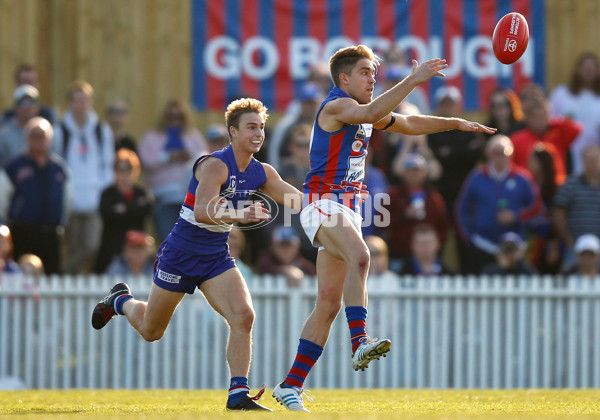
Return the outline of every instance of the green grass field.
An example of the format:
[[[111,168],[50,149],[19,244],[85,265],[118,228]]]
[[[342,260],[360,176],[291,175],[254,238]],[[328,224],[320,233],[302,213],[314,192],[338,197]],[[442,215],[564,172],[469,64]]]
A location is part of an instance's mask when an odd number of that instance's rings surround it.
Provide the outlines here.
[[[443,390],[314,390],[311,394],[315,402],[305,404],[315,419],[334,419],[357,418],[356,414],[360,412],[360,419],[387,419],[391,418],[414,419],[579,419],[600,418],[600,390]],[[157,390],[147,391],[103,390],[35,391],[0,391],[0,418],[19,419],[51,419],[96,418],[113,419],[122,418],[163,420],[172,419],[211,419],[215,417],[265,419],[273,419],[279,412],[292,417],[305,416],[301,413],[288,413],[272,399],[268,390],[260,401],[274,409],[275,413],[229,413],[224,410],[225,392],[209,390],[188,391],[172,390]]]

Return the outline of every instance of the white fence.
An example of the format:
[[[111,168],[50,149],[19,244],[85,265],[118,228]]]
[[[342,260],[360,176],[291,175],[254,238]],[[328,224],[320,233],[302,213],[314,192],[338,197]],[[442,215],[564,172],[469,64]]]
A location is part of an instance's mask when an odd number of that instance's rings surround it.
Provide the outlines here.
[[[375,362],[364,373],[351,370],[349,331],[342,311],[335,322],[327,348],[306,382],[307,387],[371,388],[375,387],[432,388],[577,388],[600,387],[600,279],[535,277],[507,278],[456,277],[440,279],[402,279],[388,288],[370,291],[368,331],[371,335],[392,339],[392,349],[387,358]],[[0,291],[0,376],[20,377],[30,388],[226,388],[229,377],[224,355],[227,332],[226,324],[209,307],[199,292],[185,298],[175,314],[164,338],[155,344],[143,341],[124,319],[116,318],[100,332],[91,328],[91,309],[118,278],[96,277],[56,277],[40,279],[35,287],[28,286],[29,281],[4,275]],[[312,309],[316,291],[314,281],[308,281],[304,288],[289,292],[281,279],[261,278],[250,284],[257,315],[254,332],[254,351],[250,382],[255,387],[265,383],[272,387],[284,378],[294,357],[303,322]],[[147,278],[127,278],[135,297],[145,298],[152,282]]]

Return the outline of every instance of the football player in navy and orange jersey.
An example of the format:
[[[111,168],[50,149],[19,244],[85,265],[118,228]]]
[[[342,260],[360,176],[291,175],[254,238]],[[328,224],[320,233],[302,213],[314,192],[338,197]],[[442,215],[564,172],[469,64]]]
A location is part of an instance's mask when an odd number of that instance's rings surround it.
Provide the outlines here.
[[[268,116],[266,107],[257,99],[245,98],[230,102],[225,115],[231,146],[201,157],[195,162],[187,194],[177,222],[169,235],[159,247],[155,264],[153,285],[147,303],[134,299],[126,283],[117,283],[109,293],[94,309],[92,319],[93,328],[102,329],[114,315],[124,315],[146,341],[155,341],[162,337],[176,308],[186,293],[193,294],[198,287],[213,308],[227,320],[230,330],[226,353],[231,377],[227,410],[270,410],[255,402],[264,390],[255,397],[249,397],[248,376],[251,358],[251,334],[255,314],[248,288],[229,251],[227,240],[233,224],[265,221],[271,217],[261,202],[242,207],[252,194],[259,191],[281,204],[285,204],[299,211],[301,207],[302,193],[282,179],[272,166],[256,161],[252,154],[259,152],[264,140],[264,126]]]
[[[412,135],[425,134],[454,129],[494,133],[495,129],[462,119],[419,115],[401,115],[393,112],[404,98],[418,85],[435,76],[445,77],[441,71],[447,67],[446,60],[432,59],[419,65],[414,59],[411,74],[392,88],[375,99],[372,98],[379,59],[370,48],[360,45],[339,50],[330,59],[330,72],[335,86],[319,107],[313,129],[310,151],[310,169],[304,185],[303,209],[300,216],[304,230],[315,247],[319,247],[317,262],[318,294],[315,307],[303,328],[296,358],[284,382],[275,388],[273,396],[290,411],[309,411],[303,406],[302,389],[304,380],[320,355],[328,338],[332,323],[344,303],[352,341],[352,365],[355,370],[364,370],[372,360],[377,359],[389,351],[391,344],[389,340],[371,340],[366,333],[367,298],[366,281],[370,259],[368,249],[362,237],[360,207],[367,145],[373,128]]]

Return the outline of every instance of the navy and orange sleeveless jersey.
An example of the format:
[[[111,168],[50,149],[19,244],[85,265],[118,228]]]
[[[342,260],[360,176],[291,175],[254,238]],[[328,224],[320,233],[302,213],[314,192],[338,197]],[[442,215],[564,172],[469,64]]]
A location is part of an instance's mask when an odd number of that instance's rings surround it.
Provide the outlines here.
[[[262,164],[257,160],[253,158],[246,170],[242,172],[238,169],[231,145],[223,149],[201,157],[194,164],[185,200],[182,206],[178,220],[166,240],[172,246],[185,253],[197,255],[206,255],[215,254],[226,249],[226,245],[232,224],[222,224],[216,225],[200,223],[195,220],[193,212],[198,181],[194,175],[197,165],[209,156],[215,157],[226,163],[228,170],[228,180],[221,186],[219,196],[222,202],[226,201],[228,206],[237,209],[241,209],[241,202],[246,200],[266,182],[266,175]]]
[[[365,124],[347,125],[335,132],[327,132],[318,125],[318,117],[324,105],[333,100],[348,96],[345,92],[335,86],[320,106],[317,113],[311,136],[310,151],[310,169],[304,184],[304,198],[303,207],[319,199],[331,199],[345,205],[356,212],[360,212],[360,197],[359,192],[366,187],[362,183],[365,173],[365,161],[367,153],[367,147],[372,131],[372,124]]]

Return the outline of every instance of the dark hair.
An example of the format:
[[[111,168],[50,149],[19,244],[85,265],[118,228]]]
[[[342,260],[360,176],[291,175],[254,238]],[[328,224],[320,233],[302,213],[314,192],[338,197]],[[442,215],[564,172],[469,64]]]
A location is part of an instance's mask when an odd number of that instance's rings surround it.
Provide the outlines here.
[[[22,63],[17,66],[14,72],[14,79],[17,84],[21,75],[21,73],[25,72],[36,71],[35,67],[33,65],[26,63]]]
[[[552,205],[554,196],[557,190],[556,177],[556,172],[553,155],[547,150],[547,148],[544,143],[539,142],[534,145],[531,155],[537,159],[540,165],[543,179],[541,181],[537,181],[540,188],[541,197],[545,205],[549,207]]]
[[[587,52],[580,55],[577,60],[574,67],[570,77],[569,85],[568,86],[571,93],[577,94],[581,91],[583,87],[583,83],[579,75],[579,69],[582,63],[587,59],[593,60],[595,64],[598,71],[595,79],[592,86],[593,91],[598,95],[600,95],[600,64],[598,58],[593,52]]]
[[[416,237],[417,235],[421,235],[430,233],[434,234],[439,241],[439,238],[437,232],[434,227],[430,224],[426,223],[422,223],[415,225],[413,229],[413,233],[412,238]]]
[[[344,48],[337,51],[331,58],[329,62],[330,72],[331,77],[335,86],[339,87],[339,75],[343,73],[345,74],[349,74],[359,60],[363,58],[367,58],[373,63],[376,68],[379,64],[379,57],[373,53],[373,51],[368,47],[364,45],[358,45]]]
[[[490,113],[489,111],[490,117],[486,125],[493,127],[498,127],[498,122],[494,117],[491,111],[492,98],[496,95],[501,95],[508,105],[510,109],[510,125],[514,125],[519,122],[523,119],[523,113],[520,100],[514,91],[508,88],[504,87],[497,87],[490,96],[489,105]]]

